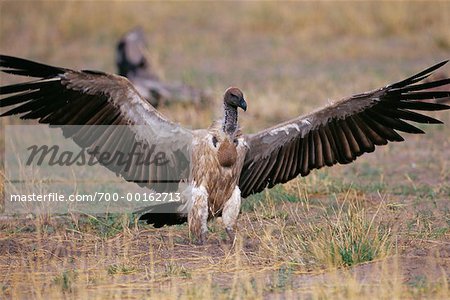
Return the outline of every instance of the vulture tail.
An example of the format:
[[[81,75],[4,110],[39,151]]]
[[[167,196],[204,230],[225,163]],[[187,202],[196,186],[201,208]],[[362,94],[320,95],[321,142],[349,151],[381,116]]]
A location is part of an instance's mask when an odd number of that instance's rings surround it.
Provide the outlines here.
[[[187,222],[187,214],[178,212],[180,207],[180,203],[176,202],[170,202],[148,207],[147,207],[140,211],[136,212],[137,215],[140,215],[139,220],[147,221],[147,224],[152,224],[155,228],[159,228],[165,225],[169,226],[173,225],[182,224]]]

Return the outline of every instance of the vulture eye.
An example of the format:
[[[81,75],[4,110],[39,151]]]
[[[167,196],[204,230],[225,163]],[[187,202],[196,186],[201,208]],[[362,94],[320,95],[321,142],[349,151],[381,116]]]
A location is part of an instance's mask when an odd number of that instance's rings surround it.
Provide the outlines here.
[[[237,147],[238,144],[238,139],[234,139],[233,142]]]
[[[214,135],[212,138],[212,142],[215,148],[216,146],[217,148],[217,143],[218,141],[216,137]]]

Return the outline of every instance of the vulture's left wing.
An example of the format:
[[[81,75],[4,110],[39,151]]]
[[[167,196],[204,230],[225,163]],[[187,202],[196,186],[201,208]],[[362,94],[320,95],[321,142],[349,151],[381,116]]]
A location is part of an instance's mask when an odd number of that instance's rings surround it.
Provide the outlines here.
[[[239,185],[243,197],[259,192],[265,188],[289,181],[298,175],[305,176],[313,169],[318,169],[324,166],[331,166],[337,163],[344,164],[350,163],[362,154],[374,151],[376,145],[384,145],[391,141],[404,141],[397,131],[411,133],[425,133],[403,120],[434,124],[442,122],[430,117],[412,110],[427,111],[450,109],[450,106],[422,101],[428,99],[441,99],[450,97],[450,91],[433,91],[428,89],[449,84],[450,78],[421,84],[415,84],[428,76],[435,70],[444,65],[448,61],[444,61],[409,78],[376,90],[352,96],[307,115],[296,118],[255,134],[246,136],[246,140],[249,146],[240,178]]]
[[[0,87],[0,108],[9,108],[0,116],[19,115],[23,119],[37,119],[41,122],[62,128],[64,136],[72,138],[78,145],[90,151],[94,151],[99,155],[106,152],[110,155],[118,154],[125,155],[134,161],[124,164],[122,158],[117,155],[117,160],[103,165],[127,180],[162,191],[173,190],[173,185],[177,185],[177,178],[188,176],[189,150],[192,139],[192,132],[168,120],[146,101],[125,77],[94,71],[77,71],[43,64],[15,57],[0,55],[0,70],[6,73],[38,78],[36,80]],[[154,146],[160,147],[164,147],[167,160],[158,163],[145,160],[155,151]]]

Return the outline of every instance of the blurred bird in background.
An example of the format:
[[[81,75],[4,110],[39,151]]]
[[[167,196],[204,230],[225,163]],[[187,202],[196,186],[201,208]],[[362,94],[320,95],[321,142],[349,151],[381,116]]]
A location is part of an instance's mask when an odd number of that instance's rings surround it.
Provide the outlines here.
[[[160,77],[155,72],[150,61],[145,54],[147,53],[148,46],[143,29],[138,26],[124,34],[117,44],[116,51],[116,63],[118,70],[118,74],[128,78],[142,96],[150,102],[155,108],[161,105],[169,105],[173,103],[192,103],[198,105],[210,102],[211,96],[206,91],[199,89],[177,82],[163,82]]]

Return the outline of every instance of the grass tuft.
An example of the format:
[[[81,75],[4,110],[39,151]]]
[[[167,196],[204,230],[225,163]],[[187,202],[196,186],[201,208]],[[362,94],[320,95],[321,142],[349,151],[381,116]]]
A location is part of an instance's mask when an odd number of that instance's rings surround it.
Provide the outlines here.
[[[57,276],[53,279],[53,283],[60,288],[60,290],[64,293],[69,292],[67,293],[72,293],[74,290],[74,285],[78,277],[78,273],[74,270],[66,270],[61,273],[61,274]]]

